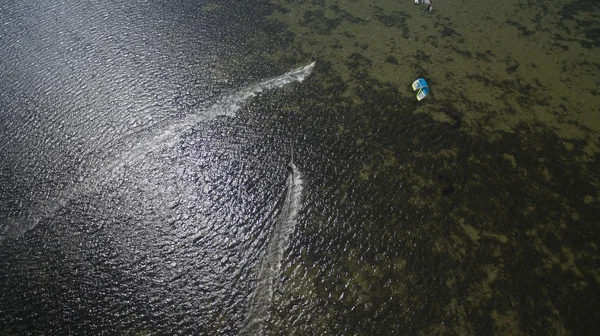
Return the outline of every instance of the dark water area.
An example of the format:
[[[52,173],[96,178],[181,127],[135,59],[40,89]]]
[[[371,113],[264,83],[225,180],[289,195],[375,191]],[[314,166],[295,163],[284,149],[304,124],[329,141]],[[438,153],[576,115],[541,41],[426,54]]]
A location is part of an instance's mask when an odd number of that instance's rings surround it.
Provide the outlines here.
[[[286,168],[292,156],[294,136],[290,115],[277,113],[296,87],[255,98],[241,110],[238,119],[219,115],[233,112],[231,105],[238,90],[290,70],[298,64],[269,64],[244,56],[256,47],[243,35],[259,27],[252,21],[262,19],[259,6],[250,7],[238,2],[213,4],[193,1],[156,3],[140,1],[92,2],[43,2],[2,4],[2,160],[0,217],[1,247],[0,333],[5,334],[233,334],[240,328],[255,276],[254,268],[272,229],[285,186]]]
[[[0,334],[255,335],[438,335],[519,334],[594,335],[599,331],[598,217],[600,213],[598,162],[598,73],[596,37],[598,9],[594,2],[574,1],[560,6],[545,2],[473,4],[464,9],[436,2],[433,14],[426,16],[410,1],[270,1],[94,2],[47,1],[0,4],[0,75]],[[433,92],[419,103],[409,85],[418,77],[427,77]],[[579,96],[573,96],[568,72],[580,74]],[[297,68],[309,78],[285,77]],[[532,52],[541,58],[525,61]]]

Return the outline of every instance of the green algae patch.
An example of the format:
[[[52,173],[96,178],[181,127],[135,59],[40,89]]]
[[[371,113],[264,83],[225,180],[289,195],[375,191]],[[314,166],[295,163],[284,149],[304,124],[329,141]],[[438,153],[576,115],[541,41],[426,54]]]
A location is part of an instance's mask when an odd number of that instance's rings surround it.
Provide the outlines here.
[[[584,203],[588,204],[592,204],[590,203],[594,202],[594,197],[590,195],[585,195],[583,199]]]
[[[201,9],[204,12],[213,12],[218,11],[221,7],[222,6],[216,3],[207,3],[202,6]]]
[[[502,234],[498,234],[486,232],[482,234],[482,235],[486,237],[492,238],[499,242],[503,244],[506,244],[508,241],[509,240],[507,236]]]
[[[563,144],[565,148],[569,151],[573,150],[574,146],[574,144],[570,142],[566,141],[564,141]]]
[[[516,168],[517,166],[516,160],[515,160],[514,156],[507,153],[504,153],[503,156],[503,158],[509,162],[513,168]]]
[[[479,231],[470,225],[466,224],[464,224],[464,220],[462,220],[459,222],[464,233],[473,243],[478,244],[480,237]]]
[[[363,165],[362,170],[361,168],[359,179],[365,181],[369,180],[370,177],[372,173],[372,167],[368,165]]]
[[[443,123],[452,124],[456,121],[453,119],[447,114],[443,112],[431,112],[433,119],[437,121]]]
[[[519,316],[517,312],[513,310],[506,311],[501,313],[495,310],[492,310],[491,317],[493,321],[495,332],[496,334],[505,335],[517,335],[522,334],[520,327]]]

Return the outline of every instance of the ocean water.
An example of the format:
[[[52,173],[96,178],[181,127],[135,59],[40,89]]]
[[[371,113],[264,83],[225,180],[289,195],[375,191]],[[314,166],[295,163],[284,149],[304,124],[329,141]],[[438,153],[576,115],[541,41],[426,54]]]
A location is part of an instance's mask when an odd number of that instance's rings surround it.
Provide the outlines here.
[[[593,1],[491,1],[435,2],[431,14],[411,1],[196,1],[162,2],[142,1],[49,1],[0,4],[0,74],[0,334],[374,335],[539,334],[590,335],[599,333],[598,216],[600,212],[598,137],[600,133],[599,6]],[[419,103],[410,84],[421,76],[428,81],[432,92]]]

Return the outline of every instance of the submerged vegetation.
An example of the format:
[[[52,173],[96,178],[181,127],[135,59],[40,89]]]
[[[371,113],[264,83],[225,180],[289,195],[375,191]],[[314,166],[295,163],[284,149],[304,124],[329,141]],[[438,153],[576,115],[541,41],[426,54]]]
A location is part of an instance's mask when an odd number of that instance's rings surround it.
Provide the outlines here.
[[[583,0],[562,4],[545,2],[474,2],[461,7],[438,3],[430,16],[408,1],[273,1],[271,24],[286,28],[293,37],[287,48],[269,56],[280,62],[319,61],[309,88],[298,91],[296,115],[303,125],[302,140],[319,139],[320,143],[302,155],[311,161],[307,194],[320,194],[326,201],[308,204],[286,271],[269,326],[273,334],[420,334],[424,335],[523,334],[583,335],[600,333],[598,298],[600,294],[599,252],[600,178],[595,163],[600,161],[598,138],[600,132],[599,53],[596,42],[598,7]],[[423,102],[417,102],[409,84],[418,77],[426,77],[433,91]]]

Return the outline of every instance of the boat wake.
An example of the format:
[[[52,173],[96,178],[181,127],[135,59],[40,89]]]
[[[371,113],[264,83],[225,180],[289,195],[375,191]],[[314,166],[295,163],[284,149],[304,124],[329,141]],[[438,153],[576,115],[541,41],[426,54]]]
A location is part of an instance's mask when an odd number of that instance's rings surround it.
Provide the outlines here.
[[[209,108],[190,115],[181,120],[166,127],[155,133],[147,135],[141,140],[136,140],[132,146],[116,157],[100,165],[102,168],[84,174],[83,178],[67,187],[57,194],[39,202],[28,210],[24,215],[17,218],[10,218],[0,229],[0,242],[9,239],[17,239],[27,232],[35,228],[43,219],[52,217],[72,200],[95,188],[100,182],[112,180],[121,172],[124,167],[135,166],[150,153],[158,149],[174,145],[179,140],[181,135],[190,130],[199,123],[214,119],[219,116],[235,116],[244,104],[261,92],[276,89],[295,82],[303,82],[313,72],[315,61],[305,66],[293,70],[276,77],[270,78],[244,88],[232,94],[221,97]]]
[[[252,295],[250,304],[241,333],[243,335],[263,335],[265,331],[265,325],[270,315],[269,311],[272,305],[273,295],[276,288],[276,282],[280,279],[282,262],[284,257],[284,253],[289,246],[290,238],[296,227],[298,214],[302,206],[303,185],[302,174],[292,161],[289,166],[289,173],[287,181],[287,189],[286,196],[281,211],[280,216],[275,226],[259,264],[254,291]]]

